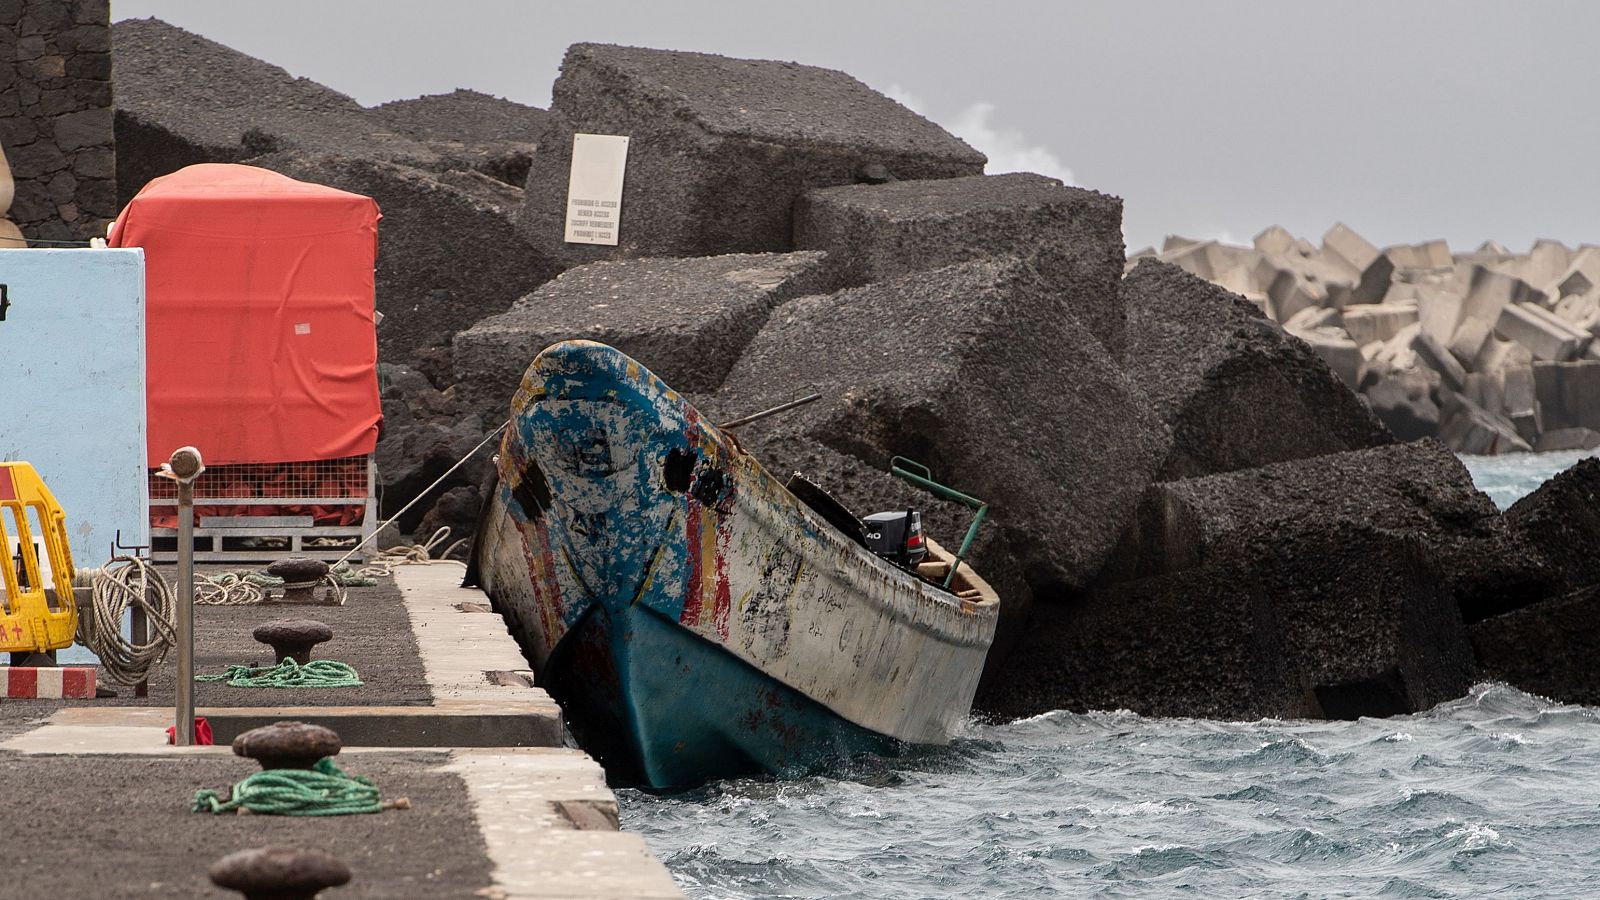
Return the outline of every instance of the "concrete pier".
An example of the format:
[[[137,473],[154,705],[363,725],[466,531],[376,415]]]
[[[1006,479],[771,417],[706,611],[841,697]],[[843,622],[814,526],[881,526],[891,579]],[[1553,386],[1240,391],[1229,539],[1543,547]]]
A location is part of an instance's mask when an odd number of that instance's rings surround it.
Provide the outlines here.
[[[312,617],[332,625],[336,637],[312,655],[354,664],[366,684],[350,689],[242,689],[211,683],[197,685],[200,709],[217,734],[215,747],[176,747],[166,743],[172,684],[165,677],[152,678],[151,700],[0,702],[0,795],[31,797],[40,825],[19,830],[7,853],[14,883],[27,883],[46,896],[229,896],[206,881],[205,867],[228,852],[271,844],[319,848],[343,859],[356,874],[349,886],[328,893],[338,897],[665,898],[683,896],[640,837],[618,831],[616,802],[594,760],[567,746],[556,705],[533,682],[525,660],[480,591],[461,588],[458,564],[402,565],[387,586],[352,589],[346,607],[201,606],[197,611],[197,657],[201,673],[217,672],[223,659],[260,662],[261,651],[248,645],[250,626],[273,617]],[[233,756],[227,742],[244,729],[284,719],[319,722],[339,731],[345,747],[334,760],[345,772],[372,777],[386,800],[406,796],[412,807],[369,815],[322,818],[216,815],[188,811],[197,788],[224,789],[257,769],[255,762]],[[69,866],[59,856],[63,847],[73,848]]]

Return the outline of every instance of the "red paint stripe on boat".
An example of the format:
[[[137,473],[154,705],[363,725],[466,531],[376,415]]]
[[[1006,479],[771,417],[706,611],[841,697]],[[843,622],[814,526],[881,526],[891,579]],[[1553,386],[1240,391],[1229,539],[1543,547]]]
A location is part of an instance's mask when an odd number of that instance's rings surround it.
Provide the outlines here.
[[[728,637],[729,629],[729,618],[731,602],[729,581],[726,569],[726,551],[731,529],[725,527],[717,528],[715,547],[715,568],[716,586],[712,622],[718,635],[725,641]]]

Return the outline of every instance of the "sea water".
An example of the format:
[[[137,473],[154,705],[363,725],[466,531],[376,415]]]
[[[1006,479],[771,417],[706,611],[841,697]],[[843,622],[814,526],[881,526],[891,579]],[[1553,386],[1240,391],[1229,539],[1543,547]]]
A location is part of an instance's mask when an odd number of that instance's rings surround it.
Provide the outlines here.
[[[624,827],[642,834],[691,898],[797,897],[1530,897],[1600,897],[1600,710],[1554,703],[1501,684],[1480,684],[1467,696],[1414,716],[1341,722],[1150,719],[1124,712],[1052,713],[1007,723],[973,722],[951,747],[859,760],[822,775],[791,781],[731,780],[672,797],[620,791]],[[1477,485],[1505,507],[1584,454],[1561,453],[1464,459]]]

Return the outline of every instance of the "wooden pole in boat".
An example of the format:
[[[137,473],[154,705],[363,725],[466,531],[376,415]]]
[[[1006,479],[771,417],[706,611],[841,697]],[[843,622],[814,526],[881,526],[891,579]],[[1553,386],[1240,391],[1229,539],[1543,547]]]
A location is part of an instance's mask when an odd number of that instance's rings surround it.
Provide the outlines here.
[[[819,393],[815,393],[717,426],[719,429],[726,430],[734,428],[814,402],[823,396]]]

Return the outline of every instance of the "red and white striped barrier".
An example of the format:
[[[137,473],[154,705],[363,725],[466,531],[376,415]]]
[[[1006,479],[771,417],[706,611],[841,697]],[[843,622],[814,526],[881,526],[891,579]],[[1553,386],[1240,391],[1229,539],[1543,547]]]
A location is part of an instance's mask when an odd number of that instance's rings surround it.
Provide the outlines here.
[[[75,666],[47,667],[16,667],[0,666],[0,698],[27,699],[93,699],[96,694],[96,671],[95,667]]]

